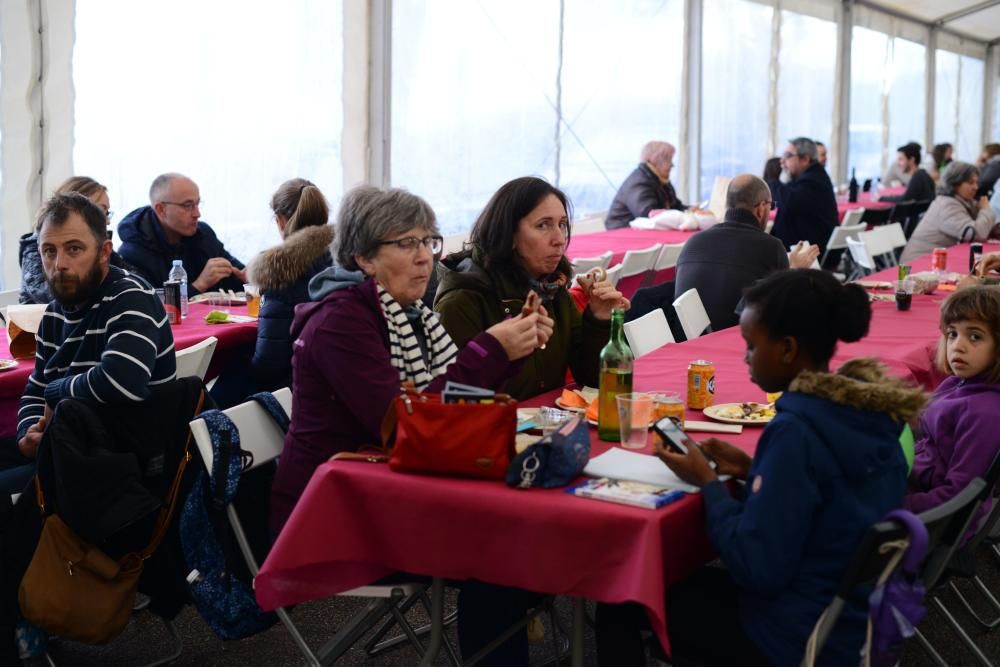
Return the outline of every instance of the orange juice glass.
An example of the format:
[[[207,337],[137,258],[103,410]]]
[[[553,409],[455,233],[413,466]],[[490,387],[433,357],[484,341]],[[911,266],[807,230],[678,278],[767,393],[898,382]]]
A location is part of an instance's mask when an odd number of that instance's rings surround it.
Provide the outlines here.
[[[255,317],[259,317],[260,301],[260,294],[258,286],[248,284],[244,284],[244,292],[246,297],[247,313],[250,316]]]

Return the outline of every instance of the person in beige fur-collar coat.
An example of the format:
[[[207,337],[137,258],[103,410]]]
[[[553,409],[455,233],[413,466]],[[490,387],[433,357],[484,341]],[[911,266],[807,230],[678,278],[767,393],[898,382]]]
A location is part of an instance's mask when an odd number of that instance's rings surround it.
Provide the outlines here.
[[[213,399],[222,407],[235,405],[257,391],[271,391],[291,384],[292,339],[289,332],[296,305],[309,301],[308,285],[311,278],[333,264],[329,249],[334,237],[334,226],[329,224],[329,206],[319,188],[308,180],[297,178],[284,182],[273,195],[270,205],[283,240],[281,244],[261,252],[250,261],[247,268],[248,280],[260,289],[261,299],[256,345],[249,368],[229,369],[221,376],[212,391]]]

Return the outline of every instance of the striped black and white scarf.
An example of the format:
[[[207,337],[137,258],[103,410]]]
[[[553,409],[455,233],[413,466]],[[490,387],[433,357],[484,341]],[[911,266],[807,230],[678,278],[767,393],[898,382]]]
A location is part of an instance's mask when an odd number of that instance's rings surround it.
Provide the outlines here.
[[[383,312],[388,326],[390,356],[392,365],[399,372],[400,382],[411,381],[418,390],[422,390],[436,377],[446,372],[447,368],[457,355],[458,350],[436,315],[419,300],[414,306],[419,309],[425,333],[430,359],[430,368],[427,367],[417,338],[402,306],[379,284],[378,294]]]

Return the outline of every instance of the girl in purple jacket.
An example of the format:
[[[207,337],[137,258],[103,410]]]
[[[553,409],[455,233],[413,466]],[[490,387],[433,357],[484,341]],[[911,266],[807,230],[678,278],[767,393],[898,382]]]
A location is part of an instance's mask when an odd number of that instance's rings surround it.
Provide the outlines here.
[[[938,366],[951,375],[935,390],[931,403],[920,419],[921,435],[916,444],[914,462],[909,482],[909,490],[904,502],[906,509],[918,513],[942,504],[956,495],[974,478],[983,476],[1000,449],[1000,440],[995,436],[1000,430],[1000,292],[996,287],[974,286],[955,291],[942,305],[940,326],[942,334],[938,350]],[[980,519],[993,507],[990,501],[981,509]]]

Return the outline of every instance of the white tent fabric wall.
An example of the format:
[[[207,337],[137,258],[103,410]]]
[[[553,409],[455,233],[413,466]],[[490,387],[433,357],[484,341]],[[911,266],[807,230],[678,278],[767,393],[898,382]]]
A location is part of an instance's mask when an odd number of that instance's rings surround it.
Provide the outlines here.
[[[995,97],[1000,89],[996,47],[987,49],[986,41],[1000,37],[1000,12],[991,9],[951,19],[932,32],[927,26],[949,12],[960,12],[978,3],[968,0],[955,0],[949,3],[854,0],[846,5],[838,0],[685,0],[682,20],[685,59],[660,70],[675,73],[669,94],[681,101],[676,136],[659,137],[675,142],[679,148],[674,177],[683,201],[696,201],[705,172],[720,168],[735,156],[707,145],[717,136],[707,118],[713,114],[711,64],[705,57],[710,26],[689,20],[718,13],[718,6],[729,4],[774,19],[764,26],[763,67],[773,75],[765,84],[762,107],[747,111],[762,119],[760,145],[736,155],[742,169],[758,172],[771,148],[779,149],[795,124],[781,102],[789,93],[782,86],[802,88],[802,77],[792,77],[792,34],[773,34],[775,25],[814,26],[827,34],[830,26],[799,17],[836,23],[838,38],[852,27],[843,25],[841,16],[850,15],[851,25],[878,31],[895,41],[897,58],[915,66],[905,75],[912,79],[924,72],[926,105],[916,85],[891,88],[881,98],[874,129],[878,166],[891,161],[896,145],[904,140],[951,141],[961,146],[960,157],[973,160],[980,140],[992,138],[1000,117]],[[54,185],[72,173],[78,121],[74,116],[73,54],[79,12],[98,0],[5,0],[0,3],[0,129],[2,136],[2,184],[0,188],[0,287],[16,286],[20,280],[17,262],[18,237],[30,229],[35,210]],[[323,184],[324,190],[342,191],[359,183],[393,184],[391,164],[393,0],[341,0],[343,57],[340,88],[342,125],[332,140],[341,144],[338,186]],[[926,68],[938,54],[959,54],[961,69],[954,87],[963,114],[950,133],[960,136],[936,137],[934,79],[937,67]],[[830,134],[833,180],[844,181],[850,162],[839,102],[842,96],[834,95],[830,114],[802,133]],[[821,99],[830,99],[827,87],[842,91],[851,73],[838,56],[832,83],[824,79]],[[564,0],[559,4],[571,18],[554,27],[570,30],[580,19],[577,0]],[[128,101],[128,86],[121,83],[105,92],[109,108]],[[566,35],[565,72],[581,69],[581,61],[573,61],[573,35]],[[566,142],[565,159],[572,159],[575,139],[562,126],[559,137]],[[913,112],[908,120],[903,111],[909,104],[926,107],[923,121]],[[953,127],[953,112],[942,110],[941,124]],[[568,117],[573,110],[573,91],[564,91]],[[252,196],[263,204],[271,193],[254,190]],[[949,30],[972,32],[977,39],[965,39]],[[568,163],[553,173],[572,174],[572,165]],[[135,201],[115,208],[121,217]],[[483,179],[496,187],[494,175],[484,172]],[[501,0],[478,0],[487,9]],[[915,62],[923,51],[926,63],[921,69]],[[222,195],[205,192],[206,200],[218,200]],[[754,12],[752,5],[765,6],[770,11]],[[420,27],[396,25],[397,32]],[[902,76],[895,59],[894,80]],[[923,134],[915,137],[921,124],[929,126]],[[621,152],[634,153],[638,147],[626,146]],[[99,181],[109,178],[106,174],[92,173]],[[486,201],[474,201],[468,206],[481,207]],[[154,0],[133,0],[159,6]],[[971,105],[981,110],[964,114]]]

